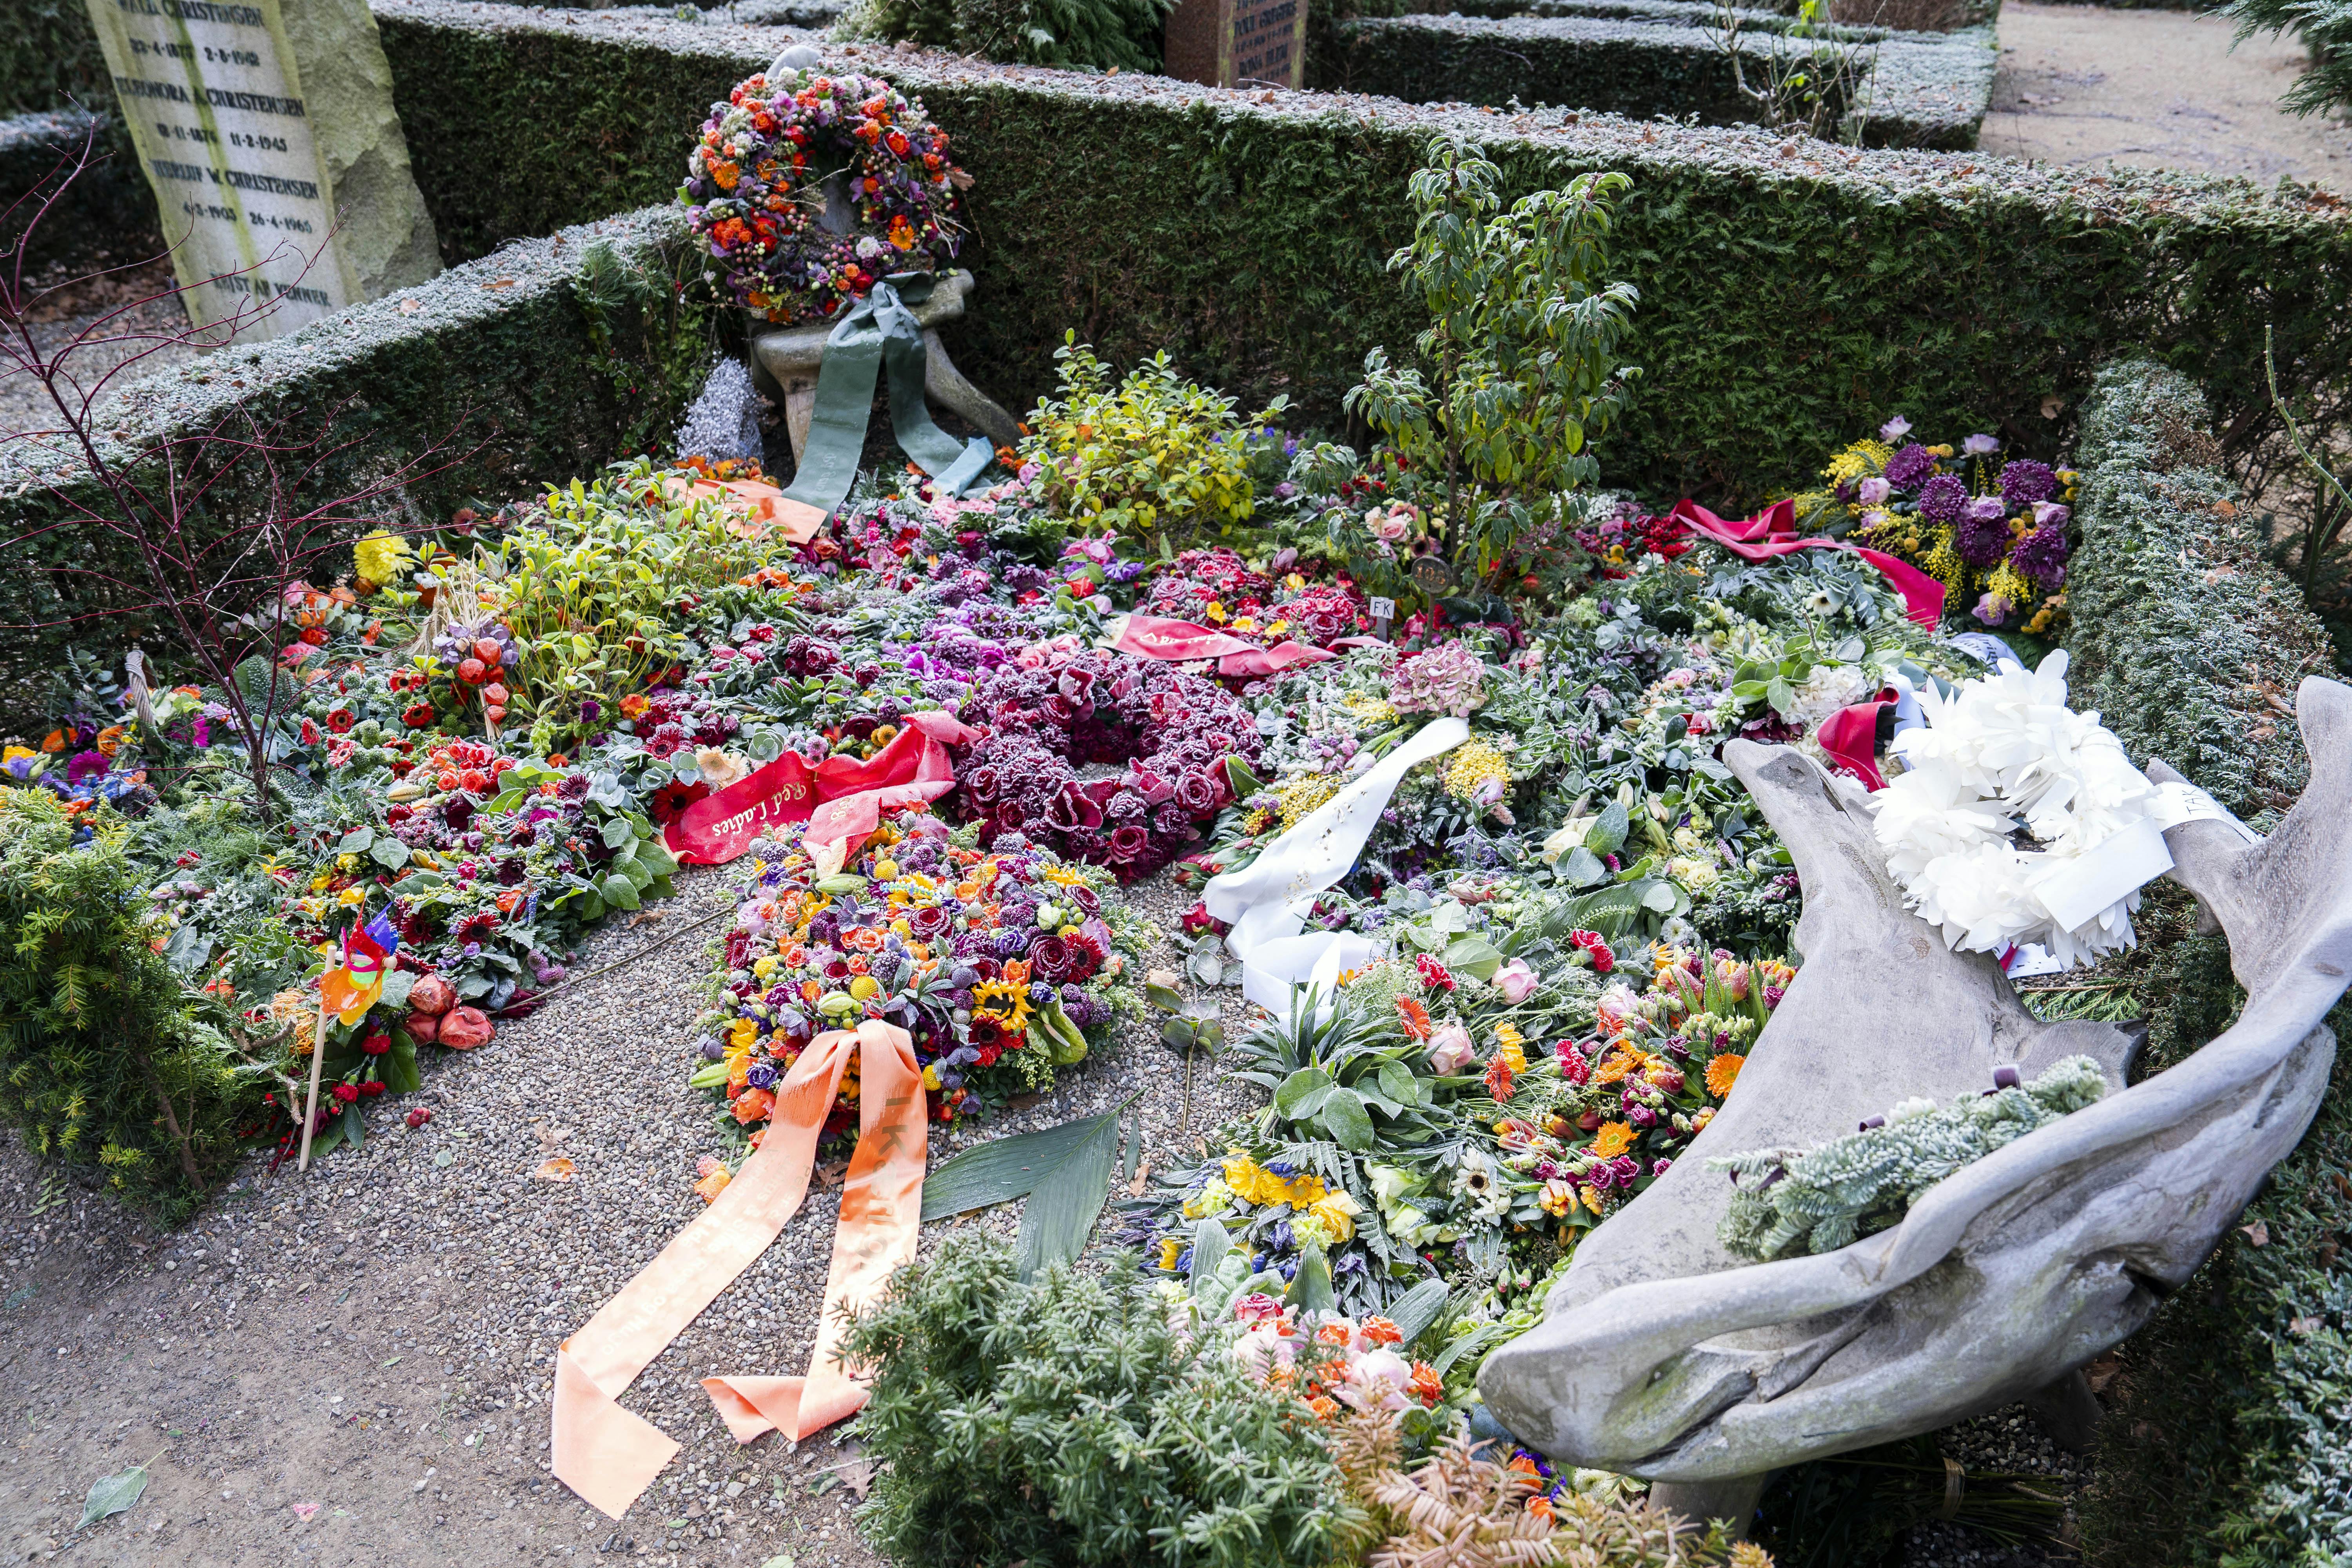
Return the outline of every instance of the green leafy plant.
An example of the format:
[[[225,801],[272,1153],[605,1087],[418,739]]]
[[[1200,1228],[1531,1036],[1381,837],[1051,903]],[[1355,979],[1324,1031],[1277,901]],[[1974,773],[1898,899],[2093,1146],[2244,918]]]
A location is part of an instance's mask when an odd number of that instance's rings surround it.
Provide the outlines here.
[[[1180,377],[1164,351],[1138,365],[1114,386],[1111,371],[1072,332],[1055,353],[1060,396],[1041,400],[1030,420],[1034,432],[1022,442],[1021,457],[1038,465],[1043,503],[1085,526],[1167,541],[1176,531],[1228,533],[1255,511],[1250,445],[1287,405],[1280,395],[1252,419],[1239,416],[1234,400]]]
[[[2352,106],[2352,0],[2235,0],[2220,14],[2239,23],[2234,43],[2242,43],[2262,32],[2280,36],[2294,31],[2308,51],[2307,64],[2279,104],[2283,110],[2306,116]]]
[[[46,1161],[96,1170],[112,1193],[176,1220],[189,1211],[239,1153],[238,1121],[257,1109],[263,1080],[247,1069],[205,998],[184,989],[135,912],[143,904],[120,846],[125,825],[107,813],[89,841],[77,847],[75,823],[47,791],[0,789],[0,1121],[18,1128],[33,1153]]]
[[[1049,1265],[1076,1261],[1105,1204],[1114,1169],[1120,1168],[1131,1178],[1141,1155],[1142,1135],[1139,1125],[1130,1136],[1121,1124],[1124,1105],[1111,1111],[1027,1133],[992,1140],[955,1155],[929,1174],[924,1184],[920,1219],[929,1221],[1026,1196],[1018,1244],[1020,1278],[1026,1280]]]
[[[1499,171],[1476,145],[1444,137],[1408,184],[1415,234],[1388,262],[1428,310],[1431,324],[1415,338],[1420,365],[1394,365],[1381,348],[1367,353],[1363,379],[1345,401],[1390,439],[1412,470],[1442,479],[1444,505],[1437,531],[1458,570],[1492,579],[1530,528],[1559,521],[1560,494],[1594,482],[1600,471],[1591,447],[1623,411],[1637,368],[1619,363],[1615,354],[1640,297],[1633,284],[1604,281],[1616,200],[1631,186],[1622,174],[1586,174],[1561,188],[1535,192],[1503,211]]]
[[[845,1360],[872,1367],[875,1382],[860,1426],[882,1468],[857,1521],[867,1542],[901,1568],[940,1568],[1161,1563],[1172,1568],[1315,1568],[1350,1557],[1370,1539],[1365,1510],[1350,1498],[1328,1450],[1293,1403],[1239,1376],[1215,1334],[1180,1337],[1170,1325],[1169,1301],[1122,1259],[1097,1277],[1056,1266],[1024,1284],[1010,1248],[975,1235],[955,1235],[929,1259],[900,1271],[885,1298],[855,1322],[844,1341]]]
[[[844,21],[845,36],[919,43],[1003,62],[1063,68],[1158,72],[1161,65],[1161,30],[1173,0],[864,0]]]
[[[643,256],[625,256],[608,240],[595,239],[585,246],[572,292],[583,316],[595,366],[609,381],[624,412],[616,449],[628,454],[649,453],[664,441],[702,384],[715,353],[713,306],[689,293],[686,281],[701,263],[694,251],[682,247],[665,264]]]
[[[1864,129],[1863,117],[1847,112],[1870,91],[1880,51],[1875,41],[1866,45],[1830,26],[1830,7],[1822,0],[1799,0],[1788,26],[1765,29],[1759,42],[1748,44],[1743,8],[1721,0],[1707,36],[1730,66],[1735,88],[1766,126],[1825,140],[1833,135],[1858,145]]]

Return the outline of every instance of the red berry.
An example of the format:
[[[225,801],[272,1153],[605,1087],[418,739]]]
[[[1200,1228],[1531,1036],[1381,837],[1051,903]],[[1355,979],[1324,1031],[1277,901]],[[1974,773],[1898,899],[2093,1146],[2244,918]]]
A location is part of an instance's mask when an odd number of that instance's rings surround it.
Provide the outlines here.
[[[421,1128],[432,1120],[432,1110],[419,1106],[408,1112],[405,1119],[406,1125],[413,1129]]]

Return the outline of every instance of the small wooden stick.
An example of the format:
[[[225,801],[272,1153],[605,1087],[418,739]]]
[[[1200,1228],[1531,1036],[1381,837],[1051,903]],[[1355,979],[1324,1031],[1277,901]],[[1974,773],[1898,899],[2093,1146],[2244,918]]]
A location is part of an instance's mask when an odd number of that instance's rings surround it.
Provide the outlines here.
[[[317,1110],[329,1016],[322,995],[313,1054],[297,1173],[307,1173]]]

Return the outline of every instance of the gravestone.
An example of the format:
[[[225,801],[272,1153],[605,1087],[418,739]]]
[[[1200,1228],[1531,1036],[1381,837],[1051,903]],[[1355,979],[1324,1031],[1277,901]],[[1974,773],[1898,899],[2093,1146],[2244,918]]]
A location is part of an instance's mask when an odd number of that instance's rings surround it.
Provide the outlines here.
[[[342,307],[425,280],[441,268],[433,226],[413,177],[391,90],[391,73],[365,0],[86,0],[132,141],[155,194],[185,304],[199,327],[244,312],[236,341],[281,337]]]
[[[1211,86],[1297,88],[1304,85],[1307,12],[1304,0],[1181,0],[1165,25],[1165,68],[1170,76]]]

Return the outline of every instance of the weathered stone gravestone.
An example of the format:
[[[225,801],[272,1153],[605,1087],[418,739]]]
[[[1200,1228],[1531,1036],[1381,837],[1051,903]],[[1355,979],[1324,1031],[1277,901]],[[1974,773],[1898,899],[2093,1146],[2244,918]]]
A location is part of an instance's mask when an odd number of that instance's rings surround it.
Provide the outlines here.
[[[1488,1406],[1516,1436],[1558,1459],[1653,1479],[1659,1503],[1683,1514],[1746,1519],[1768,1471],[1800,1461],[1909,1436],[2024,1398],[2064,1442],[2096,1415],[2078,1369],[2136,1330],[2213,1249],[2273,1165],[2294,1147],[2319,1105],[2336,1044],[2323,1021],[2352,976],[2352,689],[2311,677],[2297,694],[2312,772],[2305,795],[2268,840],[2247,846],[2220,821],[2191,820],[2164,832],[2179,881],[2225,934],[2247,1005],[2233,1026],[2171,1069],[2125,1088],[2137,1035],[2103,1023],[2043,1023],[2028,1013],[1990,956],[1949,951],[1888,875],[1865,797],[1792,749],[1734,742],[1724,752],[1795,857],[1806,896],[1796,941],[1805,962],[1742,1069],[1738,1090],[1671,1171],[1583,1240],[1538,1327],[1490,1356],[1478,1379]],[[1817,1147],[1912,1095],[1941,1101],[1987,1089],[2004,1067],[2028,1077],[2076,1055],[2094,1058],[2111,1087],[2105,1099],[2031,1132],[1928,1188],[1897,1224],[1833,1251],[1753,1264],[1731,1254],[1717,1234],[1732,1189],[1708,1158],[1761,1149]]]
[[[1181,0],[1165,25],[1165,66],[1170,76],[1211,86],[1300,88],[1305,64],[1307,10],[1304,0]]]
[[[433,226],[415,182],[392,98],[390,70],[365,0],[87,0],[126,123],[154,191],[191,319],[206,326],[243,313],[235,336],[245,341],[282,336],[338,309],[429,279],[441,268]]]

